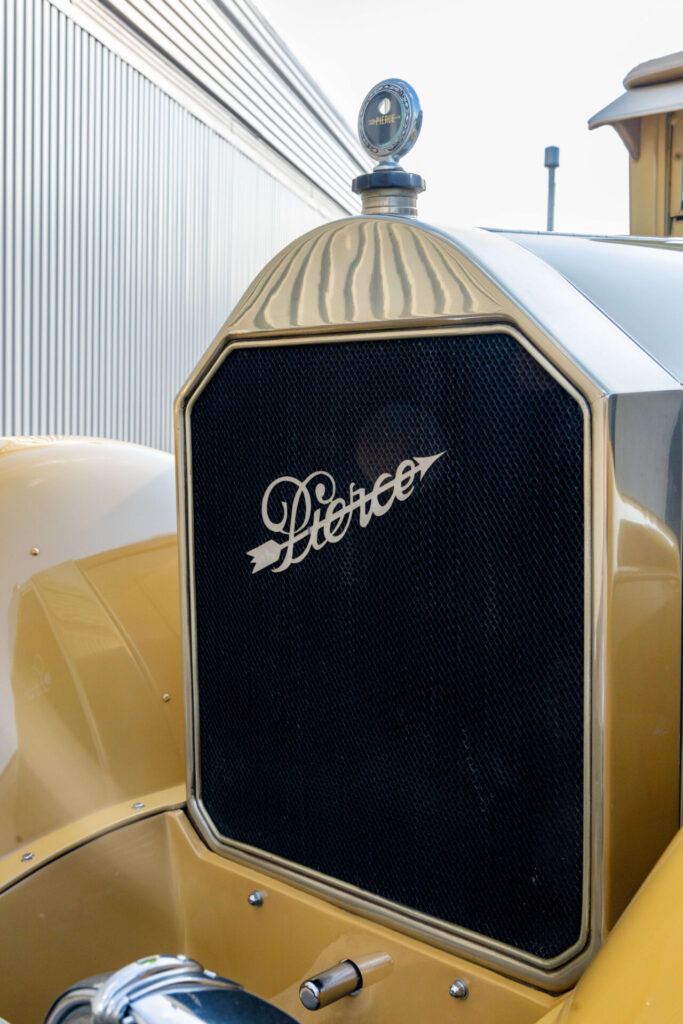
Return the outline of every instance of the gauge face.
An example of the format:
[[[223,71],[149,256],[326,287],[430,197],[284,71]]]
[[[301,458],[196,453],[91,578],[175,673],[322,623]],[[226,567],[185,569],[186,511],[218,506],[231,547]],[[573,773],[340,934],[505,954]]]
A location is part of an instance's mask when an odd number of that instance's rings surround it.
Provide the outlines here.
[[[421,125],[422,113],[417,95],[409,84],[399,79],[390,79],[377,84],[367,95],[362,105],[359,117],[358,130],[360,141],[368,152],[376,159],[390,156],[396,158],[409,150],[417,139]]]
[[[401,130],[405,117],[403,106],[398,96],[387,89],[382,89],[375,95],[366,108],[364,119],[364,130],[367,138],[373,146],[379,149],[391,146],[400,138]]]

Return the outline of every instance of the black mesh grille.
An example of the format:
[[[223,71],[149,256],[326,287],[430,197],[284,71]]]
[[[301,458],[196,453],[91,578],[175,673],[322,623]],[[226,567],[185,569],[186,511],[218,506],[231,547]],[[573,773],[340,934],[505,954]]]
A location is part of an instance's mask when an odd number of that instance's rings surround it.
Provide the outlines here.
[[[579,938],[582,902],[583,796],[584,561],[583,416],[579,405],[518,342],[504,334],[239,349],[226,358],[197,400],[191,418],[201,788],[204,805],[221,834],[270,852],[383,897],[547,959],[563,953]],[[333,475],[339,496],[348,498],[350,483],[369,489],[381,473],[394,474],[400,462],[442,452],[408,497],[361,528],[356,514],[343,537],[277,574],[271,565],[252,575],[248,552],[273,537],[261,519],[261,502],[267,486],[282,475],[302,480],[317,469]]]

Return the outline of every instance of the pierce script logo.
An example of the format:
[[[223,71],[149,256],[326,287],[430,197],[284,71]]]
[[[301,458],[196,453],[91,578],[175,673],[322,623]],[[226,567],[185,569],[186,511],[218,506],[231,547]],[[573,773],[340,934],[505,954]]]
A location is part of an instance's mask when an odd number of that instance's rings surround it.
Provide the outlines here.
[[[319,550],[329,543],[337,543],[343,538],[356,516],[359,527],[365,528],[373,517],[380,517],[388,513],[394,502],[407,500],[430,468],[446,451],[434,455],[407,459],[400,463],[394,474],[381,473],[368,491],[351,482],[347,499],[338,496],[335,479],[327,472],[315,471],[303,480],[285,476],[276,479],[267,487],[262,500],[261,511],[264,524],[268,530],[284,539],[271,539],[246,553],[252,558],[252,574],[272,565],[272,572],[282,572],[302,560],[313,550]],[[275,517],[271,516],[269,508],[279,509]]]

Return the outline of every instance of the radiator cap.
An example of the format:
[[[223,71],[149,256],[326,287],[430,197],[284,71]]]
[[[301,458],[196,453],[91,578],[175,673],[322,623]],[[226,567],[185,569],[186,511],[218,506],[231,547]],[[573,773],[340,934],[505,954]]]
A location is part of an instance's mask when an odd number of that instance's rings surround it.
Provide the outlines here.
[[[404,171],[398,160],[414,146],[422,125],[422,111],[417,93],[408,83],[400,79],[385,79],[370,89],[361,106],[358,122],[358,134],[361,143],[370,156],[378,162],[374,170],[354,179],[352,187],[355,193],[361,194],[363,202],[363,213],[417,216],[416,196],[425,189],[425,181],[420,175]]]

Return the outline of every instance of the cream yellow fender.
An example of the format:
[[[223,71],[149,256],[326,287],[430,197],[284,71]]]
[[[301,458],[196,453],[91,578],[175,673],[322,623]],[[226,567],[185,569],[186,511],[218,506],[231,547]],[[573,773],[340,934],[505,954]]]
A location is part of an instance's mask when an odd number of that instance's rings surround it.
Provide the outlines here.
[[[561,1004],[542,1018],[541,1024],[672,1024],[683,1022],[683,830],[677,834],[620,919],[601,950],[573,991]]]
[[[87,973],[90,948],[98,966],[114,967],[145,950],[153,953],[163,934],[173,951],[183,949],[222,970],[234,969],[246,985],[296,1013],[298,983],[307,972],[358,946],[388,949],[396,965],[394,977],[367,1008],[374,1023],[419,1020],[418,1006],[432,1020],[500,1020],[502,1024],[638,1024],[683,1021],[680,968],[683,945],[683,833],[673,840],[573,992],[553,998],[370,923],[213,854],[202,845],[183,815],[155,813],[183,805],[184,771],[173,464],[169,455],[129,445],[77,440],[21,439],[4,442],[0,454],[0,859],[3,918],[16,949],[4,947],[0,1010],[16,1022],[39,1018],[62,988]],[[245,897],[252,888],[265,886],[270,894],[268,911],[254,914]],[[460,1006],[448,997],[448,982],[466,976],[472,997]],[[283,978],[261,978],[261,960],[280,965]],[[225,921],[231,920],[240,943],[225,948]],[[346,1001],[324,1011],[333,1019],[345,1020]],[[320,965],[312,960],[307,944],[320,951]],[[279,935],[298,936],[284,950]],[[35,932],[38,917],[46,923],[45,935]],[[120,910],[128,927],[116,926]]]
[[[182,802],[184,772],[174,476],[172,456],[136,445],[79,439],[20,438],[0,440],[0,867],[0,886],[115,823]]]

